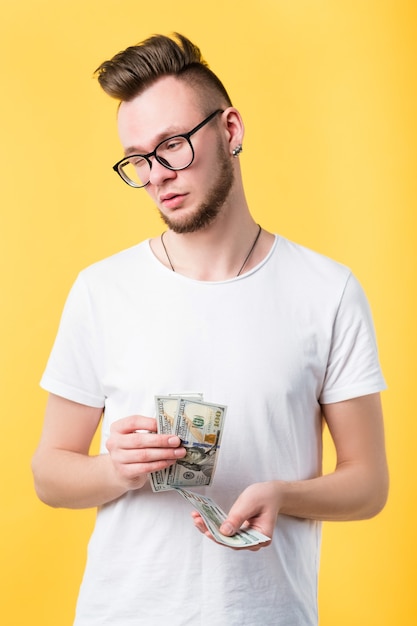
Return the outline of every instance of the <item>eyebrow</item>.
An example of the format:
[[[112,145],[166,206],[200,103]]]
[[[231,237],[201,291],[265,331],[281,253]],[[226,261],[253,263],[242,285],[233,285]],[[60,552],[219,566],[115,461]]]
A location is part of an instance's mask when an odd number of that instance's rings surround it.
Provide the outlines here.
[[[155,137],[155,141],[154,148],[161,142],[166,139],[167,139],[184,133],[188,131],[181,130],[181,128],[177,126],[172,126],[165,130],[166,131],[161,132]],[[142,149],[136,145],[137,146],[131,146],[125,149],[124,154],[126,156],[137,154],[148,154],[149,152]]]

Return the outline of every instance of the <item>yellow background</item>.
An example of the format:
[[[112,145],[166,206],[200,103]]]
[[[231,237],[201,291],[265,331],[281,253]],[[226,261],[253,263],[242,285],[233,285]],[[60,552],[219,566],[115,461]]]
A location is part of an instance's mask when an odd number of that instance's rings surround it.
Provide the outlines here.
[[[382,364],[390,389],[383,395],[392,486],[388,506],[379,517],[371,521],[325,525],[320,582],[320,626],[410,626],[417,623],[415,583],[416,543],[416,412],[415,408],[416,302],[416,15],[415,0],[213,0],[209,3],[184,0],[55,0],[0,0],[0,83],[1,87],[0,148],[1,413],[0,424],[0,559],[1,622],[6,625],[69,626],[84,564],[86,543],[94,521],[94,511],[51,510],[36,500],[31,482],[30,459],[41,429],[46,394],[38,386],[68,290],[80,268],[162,230],[161,224],[145,193],[125,187],[110,168],[121,155],[115,128],[115,103],[102,93],[91,74],[102,60],[153,33],[183,32],[198,43],[214,71],[219,73],[244,118],[247,129],[242,160],[249,202],[256,220],[266,227],[350,265],[366,289],[374,315]],[[326,468],[332,467],[333,452],[326,452]]]

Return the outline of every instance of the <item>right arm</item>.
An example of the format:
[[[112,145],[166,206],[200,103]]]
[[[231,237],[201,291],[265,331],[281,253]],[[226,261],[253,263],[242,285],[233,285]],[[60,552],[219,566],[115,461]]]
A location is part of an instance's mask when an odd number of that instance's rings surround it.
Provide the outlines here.
[[[50,394],[47,405],[44,426],[40,442],[32,461],[36,492],[41,500],[50,506],[72,508],[86,508],[100,506],[117,498],[129,491],[141,488],[145,483],[149,472],[166,468],[185,455],[185,449],[180,446],[180,439],[175,436],[156,434],[156,419],[137,415],[126,417],[112,424],[110,436],[106,444],[109,454],[93,456],[89,455],[90,445],[101,419],[102,409],[87,406]],[[151,433],[138,433],[137,430],[147,430]]]

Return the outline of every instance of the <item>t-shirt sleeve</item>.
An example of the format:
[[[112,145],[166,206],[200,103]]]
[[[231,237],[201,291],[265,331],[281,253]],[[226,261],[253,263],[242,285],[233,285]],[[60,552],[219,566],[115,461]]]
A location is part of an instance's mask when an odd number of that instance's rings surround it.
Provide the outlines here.
[[[361,286],[354,276],[350,274],[346,283],[334,323],[331,346],[322,392],[319,399],[321,403],[326,404],[345,400],[381,391],[386,387],[379,363],[377,345],[372,318],[368,302]]]
[[[40,384],[42,388],[52,393],[73,401],[86,405],[100,408],[104,406],[105,399],[100,380],[99,368],[100,358],[95,326],[94,321],[94,315],[87,286],[81,273],[75,282],[70,292],[65,305],[57,334],[47,365]]]

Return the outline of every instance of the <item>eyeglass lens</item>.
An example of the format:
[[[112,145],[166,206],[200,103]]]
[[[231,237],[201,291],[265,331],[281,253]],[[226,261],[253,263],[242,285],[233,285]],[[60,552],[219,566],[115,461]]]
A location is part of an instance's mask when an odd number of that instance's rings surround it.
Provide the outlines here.
[[[189,141],[183,137],[174,137],[160,143],[155,152],[157,160],[163,165],[169,169],[178,170],[186,168],[193,161],[193,153]],[[135,185],[144,186],[149,182],[151,169],[150,164],[146,158],[134,156],[128,158],[120,164],[120,169],[123,173],[123,176]]]

